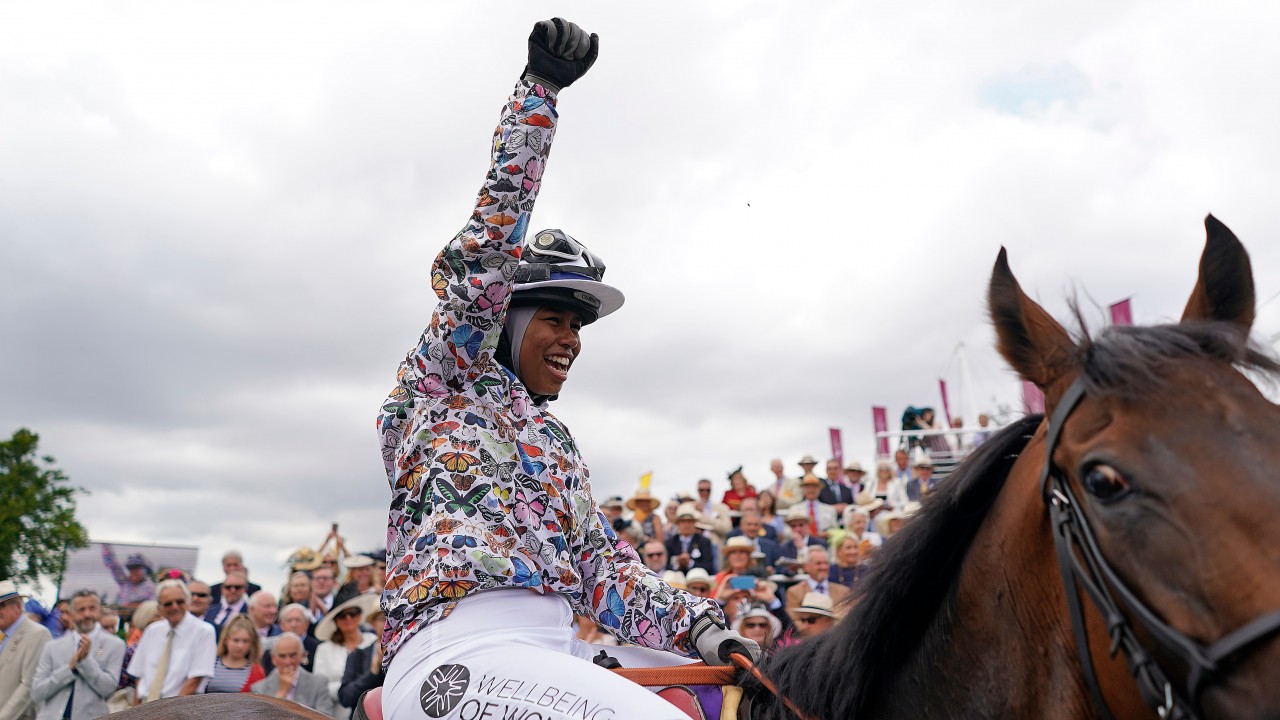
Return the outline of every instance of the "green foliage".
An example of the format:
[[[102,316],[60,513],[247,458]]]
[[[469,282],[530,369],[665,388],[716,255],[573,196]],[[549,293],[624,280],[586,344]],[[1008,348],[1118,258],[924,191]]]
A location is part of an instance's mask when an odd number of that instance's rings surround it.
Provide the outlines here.
[[[87,546],[88,532],[75,518],[75,494],[86,491],[69,485],[67,476],[53,465],[54,459],[48,456],[37,457],[38,435],[20,427],[7,442],[0,439],[0,578],[34,582],[42,575],[51,577],[59,575],[65,567],[65,550]]]

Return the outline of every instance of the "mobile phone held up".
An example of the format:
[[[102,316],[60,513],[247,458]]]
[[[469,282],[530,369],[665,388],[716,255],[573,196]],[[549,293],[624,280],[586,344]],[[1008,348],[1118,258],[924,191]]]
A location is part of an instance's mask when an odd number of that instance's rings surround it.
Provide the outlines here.
[[[744,590],[749,591],[754,590],[755,586],[756,578],[750,575],[736,575],[729,578],[729,587],[735,590]]]

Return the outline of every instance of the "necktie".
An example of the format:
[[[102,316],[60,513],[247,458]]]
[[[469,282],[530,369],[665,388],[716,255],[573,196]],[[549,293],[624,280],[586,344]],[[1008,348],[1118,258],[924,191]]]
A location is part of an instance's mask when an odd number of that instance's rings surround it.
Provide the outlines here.
[[[71,687],[71,692],[69,695],[62,717],[63,720],[71,720],[72,718],[75,689],[75,683],[74,678]]]
[[[808,502],[809,508],[809,514],[811,519],[810,530],[810,535],[815,535],[819,534],[818,521],[817,522],[815,503],[813,500]]]
[[[152,679],[147,698],[147,703],[160,699],[162,690],[168,670],[173,641],[176,633],[174,629],[170,628],[168,632],[166,643],[158,664],[155,675]]]
[[[827,594],[826,582],[820,582],[816,584],[815,589],[816,592],[822,594]]]

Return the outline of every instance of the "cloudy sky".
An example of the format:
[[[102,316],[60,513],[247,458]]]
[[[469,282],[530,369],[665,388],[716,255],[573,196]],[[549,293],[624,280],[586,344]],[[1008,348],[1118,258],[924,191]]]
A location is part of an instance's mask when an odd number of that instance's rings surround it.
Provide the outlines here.
[[[939,405],[937,378],[960,384],[956,348],[963,342],[974,381],[957,407],[1017,406],[1018,384],[994,351],[982,304],[986,278],[1002,244],[1024,286],[1061,318],[1071,292],[1099,307],[1131,295],[1138,323],[1176,318],[1194,281],[1207,211],[1231,225],[1252,253],[1261,306],[1256,332],[1264,343],[1280,334],[1280,217],[1273,212],[1280,173],[1280,94],[1274,93],[1280,6],[1249,2],[925,2],[695,3],[617,7],[613,4],[237,3],[7,3],[0,12],[0,432],[28,426],[87,495],[79,509],[93,539],[199,545],[201,575],[217,580],[221,551],[242,548],[257,581],[278,588],[282,560],[298,545],[315,545],[335,520],[359,549],[379,545],[389,496],[374,433],[374,413],[433,307],[427,268],[440,247],[464,224],[484,172],[496,115],[524,63],[525,39],[535,20],[560,14],[601,35],[600,60],[588,76],[560,96],[561,126],[532,225],[564,228],[603,256],[628,305],[584,334],[585,352],[554,411],[572,428],[593,470],[596,495],[629,494],[645,470],[665,494],[744,463],[750,479],[764,480],[769,458],[829,453],[827,427],[843,428],[847,455],[872,460],[871,406]]]

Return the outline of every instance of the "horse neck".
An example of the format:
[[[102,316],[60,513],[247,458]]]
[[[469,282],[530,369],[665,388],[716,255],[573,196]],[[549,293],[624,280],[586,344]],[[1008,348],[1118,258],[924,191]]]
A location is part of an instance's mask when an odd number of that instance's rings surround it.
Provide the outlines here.
[[[931,716],[956,717],[1101,718],[1082,676],[1046,509],[1040,495],[1039,474],[1045,455],[1044,425],[1020,456],[965,557],[952,602],[936,615],[926,638],[910,662],[911,670],[900,674],[881,707],[884,718]],[[1114,717],[1148,717],[1151,711],[1143,705],[1121,657],[1108,657],[1105,623],[1091,606],[1086,609],[1095,666]],[[914,696],[915,701],[898,702]]]

